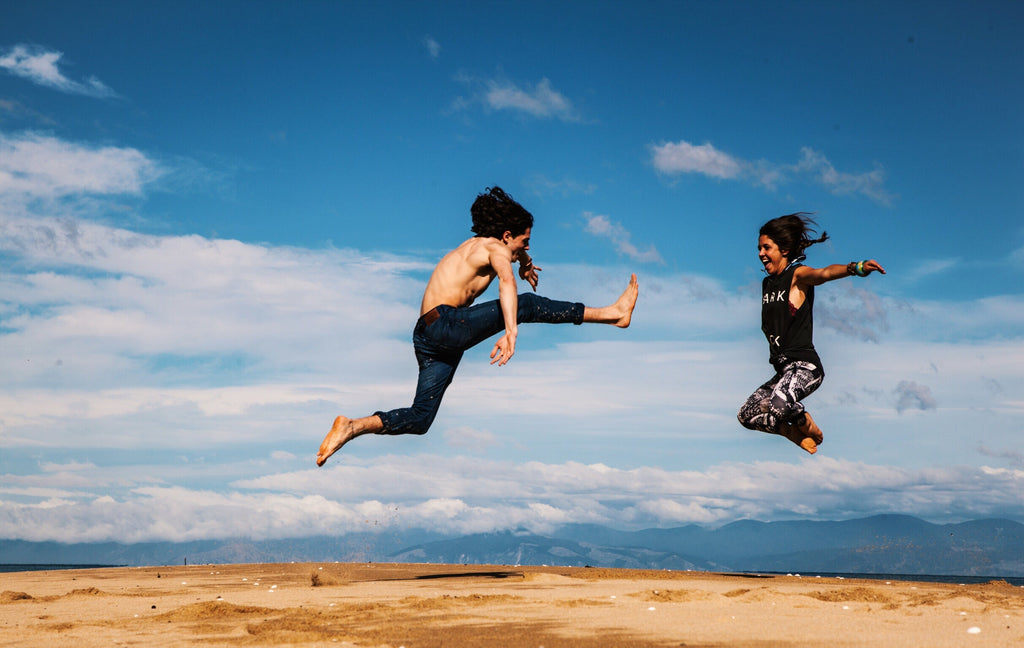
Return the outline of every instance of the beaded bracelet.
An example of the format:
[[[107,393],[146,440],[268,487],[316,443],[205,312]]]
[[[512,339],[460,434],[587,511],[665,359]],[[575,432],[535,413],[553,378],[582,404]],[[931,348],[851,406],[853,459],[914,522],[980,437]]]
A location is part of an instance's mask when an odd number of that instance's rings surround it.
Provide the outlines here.
[[[866,277],[871,272],[864,268],[866,261],[861,261],[859,262],[850,262],[847,266],[847,271],[849,275],[855,275],[861,277]]]

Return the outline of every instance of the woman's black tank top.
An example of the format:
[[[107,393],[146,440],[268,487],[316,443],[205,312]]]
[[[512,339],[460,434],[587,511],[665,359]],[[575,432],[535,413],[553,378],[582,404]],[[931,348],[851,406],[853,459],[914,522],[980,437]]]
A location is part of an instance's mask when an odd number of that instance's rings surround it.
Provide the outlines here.
[[[762,329],[769,343],[770,355],[770,362],[778,371],[787,363],[794,361],[806,361],[821,367],[821,361],[813,345],[813,316],[814,286],[809,286],[805,291],[805,300],[799,309],[791,313],[789,293],[792,284],[793,274],[800,264],[795,262],[779,275],[770,275],[764,278],[762,286]]]

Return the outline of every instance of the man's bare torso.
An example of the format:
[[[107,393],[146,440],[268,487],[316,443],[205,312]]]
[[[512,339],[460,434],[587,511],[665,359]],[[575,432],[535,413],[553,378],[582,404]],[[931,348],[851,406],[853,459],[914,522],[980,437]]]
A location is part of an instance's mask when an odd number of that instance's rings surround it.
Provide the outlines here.
[[[473,237],[465,241],[442,258],[435,268],[425,290],[421,306],[421,315],[442,304],[458,307],[469,305],[487,289],[496,276],[496,271],[491,264],[491,255],[496,252],[500,254],[505,248],[499,240],[487,237]],[[506,252],[504,256],[512,256]]]

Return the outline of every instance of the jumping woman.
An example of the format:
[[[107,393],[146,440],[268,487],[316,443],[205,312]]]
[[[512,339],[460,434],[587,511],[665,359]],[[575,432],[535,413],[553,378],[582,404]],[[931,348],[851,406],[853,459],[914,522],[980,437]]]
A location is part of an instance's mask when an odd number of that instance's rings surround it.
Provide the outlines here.
[[[738,412],[738,420],[746,428],[783,436],[813,455],[823,440],[823,433],[800,402],[819,387],[824,377],[823,365],[812,343],[814,287],[823,283],[850,276],[865,277],[873,271],[885,274],[885,270],[874,260],[829,265],[823,268],[815,268],[803,265],[805,248],[828,239],[826,231],[816,240],[815,223],[805,211],[774,218],[764,224],[759,230],[758,253],[767,275],[762,282],[762,329],[769,344],[770,362],[777,373],[750,396]]]

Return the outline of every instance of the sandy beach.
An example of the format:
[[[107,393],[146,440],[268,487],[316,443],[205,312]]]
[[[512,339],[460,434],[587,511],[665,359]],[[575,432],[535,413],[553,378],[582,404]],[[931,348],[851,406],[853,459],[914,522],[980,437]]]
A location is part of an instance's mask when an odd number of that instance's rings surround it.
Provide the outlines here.
[[[459,565],[303,563],[114,568],[0,574],[0,645],[15,647],[62,646],[250,646],[437,647],[502,646],[534,648],[632,646],[873,646],[943,647],[1024,645],[1024,589],[999,581],[976,585],[940,584],[919,582],[582,568]]]

